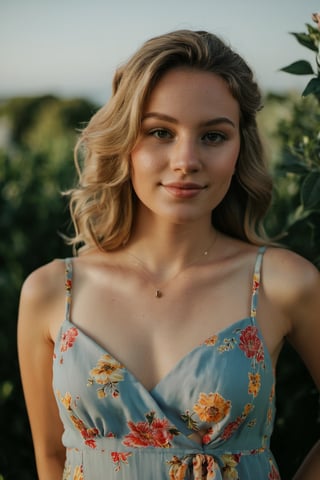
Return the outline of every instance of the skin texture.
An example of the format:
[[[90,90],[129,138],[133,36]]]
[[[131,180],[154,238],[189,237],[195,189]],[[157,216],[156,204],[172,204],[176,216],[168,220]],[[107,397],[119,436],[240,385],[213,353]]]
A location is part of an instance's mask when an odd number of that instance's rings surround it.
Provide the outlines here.
[[[211,212],[227,192],[234,170],[240,146],[239,123],[239,108],[222,79],[213,74],[177,68],[166,73],[155,87],[144,110],[141,132],[131,156],[132,182],[138,198],[135,224],[129,243],[115,252],[103,252],[91,249],[74,259],[74,280],[71,318],[73,322],[127,367],[147,389],[151,389],[192,349],[207,338],[249,314],[252,271],[258,247],[221,234],[211,226]],[[18,335],[19,353],[23,384],[33,435],[40,480],[61,480],[65,454],[61,441],[62,428],[51,386],[51,373],[53,346],[65,313],[64,266],[62,261],[56,260],[32,273],[25,282],[21,295]],[[257,319],[275,367],[285,336],[290,340],[305,362],[318,387],[320,383],[319,343],[320,339],[320,275],[308,261],[289,251],[278,248],[269,248],[264,257]],[[315,448],[294,480],[314,480],[320,477],[319,446]],[[164,294],[160,300],[154,296],[155,288],[161,288]],[[201,432],[196,432],[194,440],[201,442]],[[233,301],[228,300],[232,290]]]

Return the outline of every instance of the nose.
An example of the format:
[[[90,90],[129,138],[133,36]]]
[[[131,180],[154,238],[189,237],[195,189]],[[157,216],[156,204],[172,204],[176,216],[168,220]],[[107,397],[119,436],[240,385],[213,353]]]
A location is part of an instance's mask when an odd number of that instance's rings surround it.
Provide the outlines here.
[[[171,168],[175,171],[181,171],[183,174],[194,173],[200,170],[201,167],[200,154],[197,144],[195,140],[189,137],[184,137],[186,138],[181,138],[173,145],[171,153],[171,160],[170,158]]]

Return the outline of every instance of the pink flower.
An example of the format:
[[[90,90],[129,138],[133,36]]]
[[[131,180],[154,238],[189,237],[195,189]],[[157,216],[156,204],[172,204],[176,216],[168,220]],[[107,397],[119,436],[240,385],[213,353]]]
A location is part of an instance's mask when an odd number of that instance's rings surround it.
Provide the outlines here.
[[[264,361],[264,355],[262,343],[257,334],[257,327],[253,326],[248,326],[241,332],[240,339],[239,347],[245,354],[249,358],[255,358],[259,362]]]
[[[75,341],[78,334],[78,331],[76,327],[70,327],[61,337],[61,342],[60,351],[63,352],[67,351],[68,349],[72,347]]]
[[[318,28],[320,29],[320,13],[313,13],[312,16],[312,20],[316,23],[317,23]]]

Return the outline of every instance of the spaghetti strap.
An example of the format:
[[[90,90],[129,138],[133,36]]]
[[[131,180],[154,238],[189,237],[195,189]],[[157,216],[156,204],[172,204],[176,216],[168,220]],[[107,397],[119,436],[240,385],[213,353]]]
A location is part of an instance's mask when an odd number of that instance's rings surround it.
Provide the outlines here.
[[[70,321],[71,304],[72,298],[72,275],[73,277],[72,259],[70,258],[66,258],[65,261],[65,284],[66,298],[66,302],[65,317],[67,321]]]
[[[266,246],[263,246],[259,248],[254,268],[252,287],[251,304],[250,315],[251,319],[255,319],[258,302],[259,289],[260,283],[261,271],[263,256],[266,250]]]

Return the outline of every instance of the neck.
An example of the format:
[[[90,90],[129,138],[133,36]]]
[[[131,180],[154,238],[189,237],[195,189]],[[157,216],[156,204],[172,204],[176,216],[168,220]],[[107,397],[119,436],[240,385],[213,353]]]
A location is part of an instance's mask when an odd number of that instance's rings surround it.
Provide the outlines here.
[[[218,233],[211,225],[201,229],[194,225],[175,225],[165,229],[163,225],[158,229],[149,227],[150,234],[142,233],[135,229],[129,243],[126,246],[124,250],[133,263],[139,264],[157,281],[164,282],[168,279],[173,277],[185,269],[192,264],[206,262],[214,250]]]

